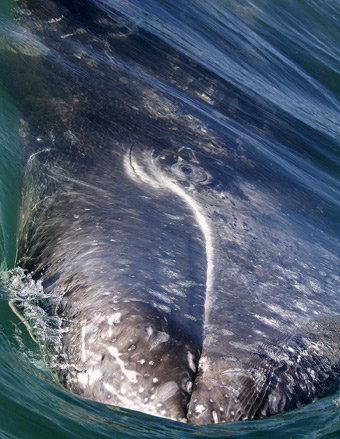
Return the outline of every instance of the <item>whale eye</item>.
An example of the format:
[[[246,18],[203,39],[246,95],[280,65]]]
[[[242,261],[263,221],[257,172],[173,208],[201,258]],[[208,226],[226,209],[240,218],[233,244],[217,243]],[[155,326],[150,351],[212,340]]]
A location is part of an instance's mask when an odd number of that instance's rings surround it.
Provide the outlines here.
[[[171,166],[171,170],[172,174],[176,176],[176,180],[185,181],[195,184],[199,183],[202,184],[208,183],[209,180],[208,175],[203,168],[186,161],[182,161],[175,163]]]

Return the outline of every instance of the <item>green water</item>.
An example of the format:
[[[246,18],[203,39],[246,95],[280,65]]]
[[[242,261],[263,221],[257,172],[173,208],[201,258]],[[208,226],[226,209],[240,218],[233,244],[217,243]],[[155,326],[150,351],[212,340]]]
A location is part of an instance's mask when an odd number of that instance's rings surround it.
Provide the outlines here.
[[[15,126],[18,122],[19,116],[14,106],[10,101],[8,96],[4,90],[0,88],[0,114],[1,122],[0,133],[1,153],[0,172],[1,176],[0,189],[0,221],[1,227],[0,231],[1,255],[1,268],[12,267],[14,263],[15,253],[15,242],[17,219],[17,214],[19,199],[19,172],[18,141],[15,132]]]
[[[15,242],[19,199],[19,171],[18,141],[15,127],[18,123],[19,119],[19,115],[14,105],[11,101],[6,91],[0,82],[0,151],[1,155],[0,168],[0,173],[1,177],[0,184],[0,268],[3,269],[12,267],[14,263],[16,246]],[[13,3],[12,1],[5,0],[1,2],[1,9],[0,22],[2,29],[0,36],[3,42],[6,41],[6,27],[11,23]]]

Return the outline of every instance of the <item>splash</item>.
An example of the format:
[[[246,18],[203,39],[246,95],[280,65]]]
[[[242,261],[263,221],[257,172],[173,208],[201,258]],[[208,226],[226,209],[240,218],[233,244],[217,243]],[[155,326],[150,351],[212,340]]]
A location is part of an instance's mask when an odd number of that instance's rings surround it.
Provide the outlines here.
[[[15,268],[0,274],[0,280],[5,286],[8,293],[7,299],[12,310],[25,325],[29,334],[37,344],[44,362],[51,370],[59,370],[65,368],[65,360],[62,348],[62,340],[63,336],[66,331],[61,318],[56,315],[51,315],[49,311],[53,305],[55,307],[60,298],[46,295],[40,281],[35,281],[30,274],[26,274],[22,268]]]

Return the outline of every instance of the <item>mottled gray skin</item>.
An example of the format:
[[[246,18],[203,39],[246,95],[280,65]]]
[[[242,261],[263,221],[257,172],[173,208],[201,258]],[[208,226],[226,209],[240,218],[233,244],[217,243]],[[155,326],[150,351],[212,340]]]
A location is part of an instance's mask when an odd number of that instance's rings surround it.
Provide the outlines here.
[[[316,207],[301,190],[274,182],[267,187],[252,155],[242,147],[242,139],[221,138],[210,121],[176,98],[177,91],[216,113],[222,108],[228,108],[219,118],[240,117],[256,107],[259,132],[267,127],[260,104],[247,102],[240,92],[231,89],[228,94],[212,75],[134,24],[117,11],[109,17],[89,3],[21,0],[17,21],[31,36],[32,50],[19,51],[15,45],[2,58],[12,75],[4,80],[23,113],[19,130],[24,147],[25,165],[18,237],[18,264],[40,280],[49,299],[48,312],[61,318],[65,331],[59,375],[66,388],[87,398],[197,425],[260,418],[302,406],[327,393],[339,382],[339,320],[339,295],[338,256],[330,251],[330,242],[312,222]]]

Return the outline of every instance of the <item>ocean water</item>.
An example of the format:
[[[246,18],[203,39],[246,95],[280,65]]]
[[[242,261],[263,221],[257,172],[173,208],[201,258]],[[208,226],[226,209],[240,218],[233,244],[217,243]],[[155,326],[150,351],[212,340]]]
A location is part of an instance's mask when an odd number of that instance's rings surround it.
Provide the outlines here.
[[[340,3],[336,1],[265,1],[184,0],[180,2],[148,0],[144,1],[97,0],[97,5],[109,21],[119,19],[131,33],[138,32],[144,36],[149,45],[137,46],[127,55],[122,51],[123,62],[117,66],[146,81],[156,90],[160,90],[185,112],[188,107],[203,126],[213,127],[223,141],[216,146],[221,149],[220,160],[228,167],[231,181],[236,173],[257,182],[257,186],[279,194],[287,208],[287,215],[296,214],[296,227],[303,229],[303,222],[307,221],[319,235],[314,240],[339,258],[340,214],[340,47]],[[14,265],[16,250],[16,232],[21,179],[20,164],[22,157],[19,132],[20,108],[15,95],[9,93],[9,85],[18,84],[20,98],[20,65],[29,57],[39,69],[39,57],[44,56],[46,48],[39,40],[24,32],[15,20],[15,3],[7,0],[0,4],[0,55],[17,59],[17,68],[0,72],[0,266],[3,273],[0,285],[0,438],[190,438],[195,437],[208,438],[336,438],[340,437],[340,391],[297,410],[267,419],[201,427],[195,427],[81,399],[64,389],[49,370],[44,359],[44,346],[31,337],[29,328],[10,307],[8,301],[11,297],[7,272]],[[40,338],[49,343],[48,329],[39,321]],[[102,45],[97,53],[94,44],[92,57],[102,57]],[[162,48],[154,56],[150,47]],[[334,265],[334,276],[339,275],[339,266]],[[130,60],[138,60],[139,69]]]

